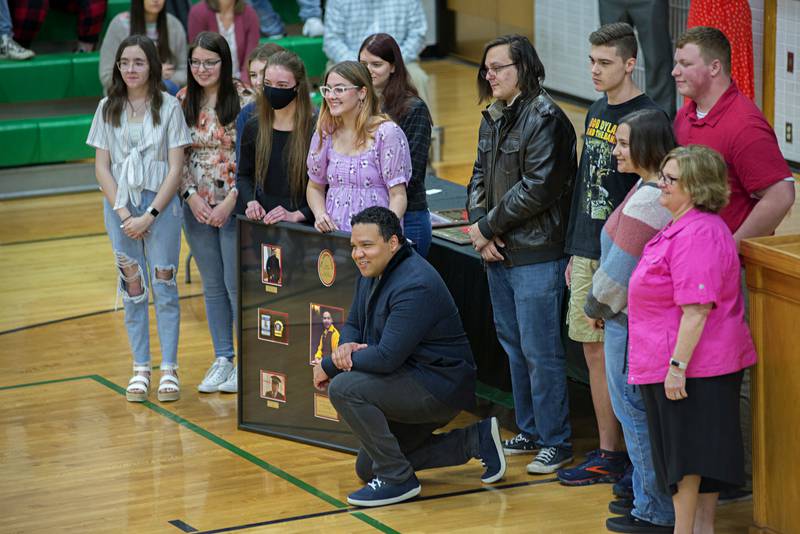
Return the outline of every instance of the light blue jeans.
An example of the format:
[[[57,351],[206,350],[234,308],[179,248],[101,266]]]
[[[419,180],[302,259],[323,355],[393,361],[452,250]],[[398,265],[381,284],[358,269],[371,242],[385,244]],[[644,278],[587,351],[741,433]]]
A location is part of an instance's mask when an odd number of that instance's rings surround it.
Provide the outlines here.
[[[237,302],[236,274],[237,270],[236,241],[236,219],[233,215],[221,229],[197,221],[188,204],[184,204],[183,209],[184,232],[192,254],[197,264],[202,279],[207,319],[216,357],[234,358],[233,336],[234,318]]]
[[[418,253],[423,257],[427,257],[430,247],[432,239],[432,229],[429,210],[425,209],[424,210],[406,211],[403,220],[404,235],[412,240]]]
[[[0,0],[0,36],[8,35],[11,36],[13,32],[12,24],[12,20],[11,18],[7,0]]]
[[[506,267],[500,262],[487,263],[488,280],[497,336],[508,357],[510,366],[516,423],[521,431],[535,440],[538,446],[571,448],[565,353],[561,339],[561,315],[564,293],[566,289],[563,274],[567,263],[565,259],[515,267]]]
[[[674,524],[674,510],[671,496],[666,494],[660,489],[656,479],[652,457],[645,407],[639,387],[627,383],[627,350],[628,334],[627,317],[622,314],[605,322],[605,331],[604,346],[607,383],[613,410],[622,427],[627,450],[633,466],[634,517],[663,526],[670,526]]]
[[[262,35],[270,36],[284,33],[284,24],[280,16],[274,9],[271,4],[270,0],[248,0],[259,16],[260,22],[260,31]],[[320,0],[296,0],[299,7],[299,17],[304,21],[313,17],[322,19],[322,13]]]
[[[141,240],[130,239],[120,228],[121,220],[104,198],[104,220],[120,273],[118,291],[122,296],[125,313],[125,324],[135,365],[151,365],[149,326],[148,296],[152,291],[156,315],[158,333],[162,356],[161,365],[177,365],[177,354],[180,319],[178,291],[175,276],[179,259],[181,237],[180,232],[182,215],[179,201],[176,195],[159,214],[149,229],[149,233]],[[142,215],[157,194],[146,190],[142,192],[140,205],[136,207],[129,203],[127,207],[134,217]],[[138,279],[142,281],[143,291],[140,295],[130,296],[127,291],[128,283]],[[127,266],[138,266],[138,273],[132,277],[126,277],[121,268]],[[172,270],[172,277],[166,280],[156,277],[156,271]]]

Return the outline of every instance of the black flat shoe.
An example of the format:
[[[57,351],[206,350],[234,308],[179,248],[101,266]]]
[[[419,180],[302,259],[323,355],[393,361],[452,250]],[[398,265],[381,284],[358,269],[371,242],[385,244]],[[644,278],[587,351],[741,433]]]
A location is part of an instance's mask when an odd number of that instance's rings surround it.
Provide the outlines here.
[[[606,523],[606,527],[610,532],[631,533],[645,533],[664,534],[673,532],[673,526],[662,526],[642,520],[629,514],[624,516],[619,516],[607,519]]]

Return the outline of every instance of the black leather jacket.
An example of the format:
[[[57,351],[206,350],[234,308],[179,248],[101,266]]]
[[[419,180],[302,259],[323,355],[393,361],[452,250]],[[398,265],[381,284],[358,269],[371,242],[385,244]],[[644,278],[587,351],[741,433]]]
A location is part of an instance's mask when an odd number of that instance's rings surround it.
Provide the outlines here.
[[[499,236],[506,245],[502,250],[505,265],[510,267],[555,260],[563,257],[571,200],[577,168],[575,131],[565,114],[542,88],[537,94],[528,96],[520,95],[509,107],[499,100],[483,111],[483,119],[480,126],[477,157],[468,189],[467,207],[470,223],[477,222],[481,233],[487,238]]]

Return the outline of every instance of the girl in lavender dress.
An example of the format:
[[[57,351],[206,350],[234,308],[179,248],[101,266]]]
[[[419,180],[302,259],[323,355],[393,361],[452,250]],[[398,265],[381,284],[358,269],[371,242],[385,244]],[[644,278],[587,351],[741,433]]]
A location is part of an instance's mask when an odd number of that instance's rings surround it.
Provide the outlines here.
[[[367,207],[380,206],[390,208],[402,221],[407,205],[406,186],[410,179],[412,168],[408,142],[400,127],[379,111],[379,101],[374,92],[370,74],[366,67],[356,61],[345,61],[335,65],[326,73],[324,85],[319,88],[324,98],[315,134],[312,138],[307,164],[309,179],[307,194],[308,203],[315,216],[315,226],[321,233],[339,230],[350,232],[350,218]]]

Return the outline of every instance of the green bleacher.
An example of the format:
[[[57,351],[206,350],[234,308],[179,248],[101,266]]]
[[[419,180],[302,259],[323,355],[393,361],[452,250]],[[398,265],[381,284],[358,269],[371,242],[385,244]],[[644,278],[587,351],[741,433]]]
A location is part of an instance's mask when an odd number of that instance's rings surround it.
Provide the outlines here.
[[[102,98],[102,88],[98,78],[99,52],[78,54],[66,53],[38,55],[29,61],[0,60],[0,105],[52,101],[91,97]],[[0,167],[6,167],[72,161],[93,157],[94,151],[84,144],[92,119],[91,114],[40,117],[33,114],[31,118],[0,120],[0,146],[7,147],[0,152]],[[269,39],[300,55],[305,63],[309,77],[316,81],[323,75],[327,60],[322,49],[322,37],[289,36],[282,39]],[[38,39],[50,41],[62,41],[74,39],[75,20],[73,15],[50,11]],[[272,2],[287,24],[299,23],[296,2],[290,0]],[[129,1],[110,0],[105,25],[117,14],[129,8]],[[320,95],[315,95],[315,103],[320,104]]]

